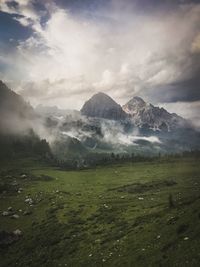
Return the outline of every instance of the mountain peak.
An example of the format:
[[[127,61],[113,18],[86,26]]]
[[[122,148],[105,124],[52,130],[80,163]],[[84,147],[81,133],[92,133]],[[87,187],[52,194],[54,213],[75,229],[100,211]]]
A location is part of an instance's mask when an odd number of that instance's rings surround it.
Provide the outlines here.
[[[135,96],[130,100],[122,107],[124,111],[132,116],[140,109],[141,109],[148,105],[147,104],[141,97]]]
[[[129,102],[136,102],[145,104],[145,102],[142,98],[138,96],[134,96]]]
[[[122,109],[122,107],[114,101],[111,97],[104,93],[100,92],[91,97],[88,101],[86,101],[81,110],[82,115],[84,115],[90,117],[96,117],[108,119],[118,120],[125,119],[127,115],[126,114]]]
[[[102,92],[99,92],[95,94],[91,97],[91,100],[96,101],[101,101],[103,105],[105,102],[105,104],[109,103],[109,104],[113,103],[112,104],[116,103],[110,96]]]
[[[142,98],[135,96],[122,107],[125,112],[130,116],[135,125],[139,126],[140,127],[146,126],[149,128],[156,130],[162,130],[164,129],[169,131],[173,128],[175,128],[179,126],[180,125],[184,125],[186,121],[182,118],[174,114],[170,114],[168,111],[163,108],[156,107],[151,104],[146,103]]]

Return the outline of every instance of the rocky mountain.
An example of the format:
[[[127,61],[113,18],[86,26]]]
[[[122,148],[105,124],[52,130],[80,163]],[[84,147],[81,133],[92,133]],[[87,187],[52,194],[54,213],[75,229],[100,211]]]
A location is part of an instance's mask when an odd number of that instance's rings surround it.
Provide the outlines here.
[[[174,113],[170,113],[166,110],[163,108],[156,107],[151,104],[147,103],[141,98],[136,96],[137,97],[134,97],[129,101],[122,107],[125,112],[130,115],[131,120],[132,120],[135,125],[141,128],[144,127],[149,129],[162,131],[163,130],[169,131],[182,127],[186,127],[188,126],[188,122],[186,120]]]
[[[17,131],[29,127],[29,121],[35,117],[35,113],[33,108],[26,102],[24,100],[21,96],[17,94],[13,91],[8,88],[1,80],[0,83],[0,111],[1,115],[0,120],[0,132],[4,132],[6,133],[12,131]]]
[[[0,141],[0,158],[15,158],[31,156],[36,156],[43,157],[50,156],[51,154],[50,148],[45,139],[41,140],[35,132],[35,127],[38,122],[38,118],[33,109],[22,97],[11,90],[1,81],[0,82]]]
[[[100,92],[92,96],[83,106],[81,110],[81,114],[86,116],[89,117],[94,117],[107,119],[116,120],[123,120],[127,118],[127,114],[123,111],[122,107],[113,100],[112,98],[105,94]]]
[[[6,113],[12,113],[16,115],[18,115],[22,117],[26,117],[32,115],[33,115],[34,111],[32,107],[26,102],[24,100],[21,96],[17,94],[13,91],[7,87],[7,85],[0,80],[0,111]]]

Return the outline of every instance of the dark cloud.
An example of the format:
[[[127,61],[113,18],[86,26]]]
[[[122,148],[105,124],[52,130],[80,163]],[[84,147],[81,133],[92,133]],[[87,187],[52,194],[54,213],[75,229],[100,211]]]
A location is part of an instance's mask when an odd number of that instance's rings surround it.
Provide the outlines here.
[[[141,92],[141,94],[146,96],[149,100],[150,101],[154,103],[161,102],[169,103],[172,102],[187,102],[200,101],[200,77],[194,77],[187,80],[164,85],[152,88],[150,88],[144,92]]]
[[[200,80],[199,76],[200,70],[200,6],[199,1],[157,0],[72,0],[40,1],[16,0],[17,6],[12,4],[10,0],[0,0],[0,21],[0,36],[1,40],[0,51],[0,75],[2,79],[13,80],[16,84],[22,81],[21,88],[13,87],[25,97],[38,103],[48,101],[55,104],[63,103],[78,109],[85,100],[97,91],[102,91],[108,93],[119,102],[125,102],[134,95],[140,95],[154,104],[158,103],[173,103],[183,101],[190,102],[200,100]],[[11,54],[5,52],[9,46],[14,48]],[[73,77],[84,77],[79,79]]]

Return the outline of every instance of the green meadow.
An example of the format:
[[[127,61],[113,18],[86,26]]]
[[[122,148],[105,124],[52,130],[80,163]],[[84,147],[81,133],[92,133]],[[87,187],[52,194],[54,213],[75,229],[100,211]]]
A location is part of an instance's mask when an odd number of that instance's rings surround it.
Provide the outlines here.
[[[36,160],[30,159],[6,162],[2,162],[0,168],[0,226],[1,234],[0,238],[1,266],[39,267],[66,266],[78,267],[83,266],[89,267],[98,266],[137,266],[200,266],[200,161],[194,158],[183,158],[170,160],[159,160],[151,162],[125,163],[121,165],[115,165],[77,171],[66,171],[51,167]],[[15,238],[8,234],[18,229],[21,234]]]

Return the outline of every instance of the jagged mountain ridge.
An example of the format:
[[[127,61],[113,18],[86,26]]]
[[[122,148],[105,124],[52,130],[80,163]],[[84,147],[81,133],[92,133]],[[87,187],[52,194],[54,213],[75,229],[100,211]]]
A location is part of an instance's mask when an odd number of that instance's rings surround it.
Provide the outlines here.
[[[185,127],[189,126],[189,124],[186,120],[174,113],[170,113],[166,110],[163,108],[156,107],[151,104],[147,103],[141,98],[136,96],[137,97],[134,97],[124,105],[122,107],[125,112],[130,115],[130,117],[134,124],[139,127],[146,127],[155,130],[165,130],[170,131],[177,128],[181,127]]]
[[[159,151],[168,152],[182,151],[197,148],[200,137],[192,128],[181,128],[180,124],[175,121],[186,121],[177,115],[168,113],[167,111],[146,103],[140,97],[135,97],[134,100],[128,102],[127,108],[129,108],[129,112],[125,112],[120,105],[115,102],[112,98],[102,93],[98,93],[86,102],[80,112],[68,114],[67,110],[60,120],[52,121],[57,115],[57,108],[50,108],[50,112],[47,112],[46,116],[39,117],[39,121],[33,116],[29,116],[29,114],[35,114],[35,110],[19,96],[2,83],[0,89],[0,100],[3,108],[4,114],[0,119],[9,123],[12,128],[16,132],[24,133],[32,127],[34,131],[37,123],[41,127],[45,127],[45,134],[52,135],[55,142],[55,154],[60,154],[63,158],[73,156],[77,157],[91,153],[95,153],[99,154],[111,152],[120,153],[146,153],[151,154]],[[161,117],[165,122],[172,121],[178,127],[174,131],[162,130],[158,127],[153,129],[151,124],[160,122]],[[4,125],[3,129],[5,134],[9,133],[8,128]],[[134,122],[134,116],[139,115],[140,120]],[[145,129],[145,122],[149,123]],[[36,118],[39,115],[36,111]],[[149,113],[144,117],[145,112]]]
[[[123,120],[129,120],[136,126],[140,128],[146,128],[151,129],[155,131],[170,131],[177,128],[184,127],[188,127],[189,123],[186,120],[174,113],[170,113],[163,108],[156,107],[151,104],[147,103],[141,98],[137,96],[134,97],[124,105],[122,107],[118,104],[109,96],[103,93],[99,93],[94,95],[87,101],[86,101],[81,110],[81,114],[90,117],[94,117],[106,119],[110,119],[118,121]]]

